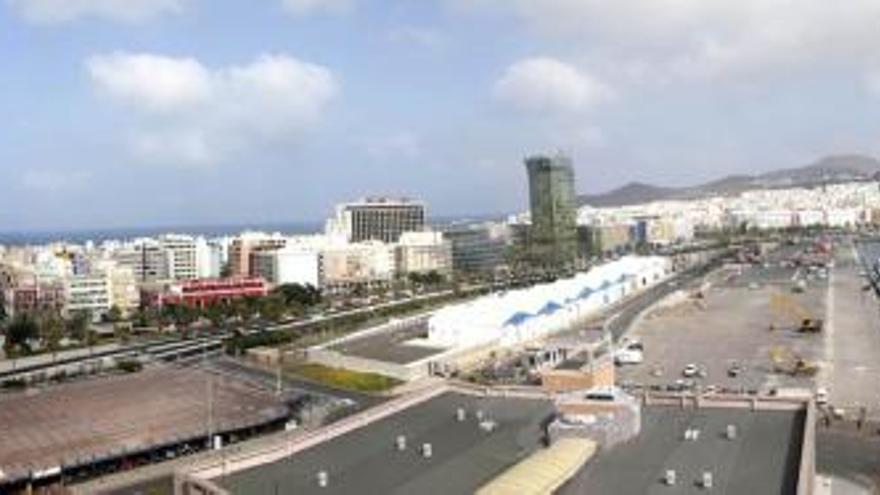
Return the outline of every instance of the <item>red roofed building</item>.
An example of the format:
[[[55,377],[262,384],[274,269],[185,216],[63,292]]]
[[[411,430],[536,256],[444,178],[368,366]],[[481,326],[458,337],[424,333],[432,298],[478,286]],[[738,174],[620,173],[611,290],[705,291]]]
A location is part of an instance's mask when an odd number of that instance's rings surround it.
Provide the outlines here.
[[[245,297],[262,297],[268,295],[268,288],[266,282],[261,278],[229,278],[225,279],[202,279],[183,281],[167,284],[158,289],[146,290],[143,295],[145,303],[150,306],[159,307],[167,305],[183,305],[202,308],[216,304],[229,302],[233,300]]]

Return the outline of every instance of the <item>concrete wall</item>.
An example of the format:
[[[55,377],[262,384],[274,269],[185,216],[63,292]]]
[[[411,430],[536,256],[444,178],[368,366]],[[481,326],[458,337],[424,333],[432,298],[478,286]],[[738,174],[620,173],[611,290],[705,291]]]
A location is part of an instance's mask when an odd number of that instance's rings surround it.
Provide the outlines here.
[[[555,369],[546,371],[541,374],[542,384],[542,388],[549,393],[555,393],[572,391],[577,390],[586,390],[598,386],[612,386],[615,382],[615,366],[611,359],[606,359],[601,362],[595,363],[592,372],[589,365],[583,370],[573,370]]]

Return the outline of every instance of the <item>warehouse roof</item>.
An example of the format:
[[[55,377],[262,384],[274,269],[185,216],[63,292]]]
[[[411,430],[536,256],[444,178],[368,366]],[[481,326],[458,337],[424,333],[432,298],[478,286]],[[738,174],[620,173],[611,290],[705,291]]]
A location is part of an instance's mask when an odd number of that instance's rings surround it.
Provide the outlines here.
[[[696,484],[703,472],[710,471],[714,480],[712,493],[761,495],[766,494],[795,493],[796,489],[804,427],[804,411],[756,411],[708,407],[683,409],[669,406],[650,406],[642,410],[642,430],[639,436],[627,443],[603,452],[559,491],[559,495],[587,493],[707,493]],[[676,471],[676,485],[673,489],[660,483],[668,469]],[[684,440],[684,431],[694,429],[701,431],[696,440]],[[726,438],[727,425],[735,425],[736,437],[731,440]]]
[[[235,493],[295,493],[299,494],[398,493],[443,494],[472,493],[481,486],[541,447],[541,423],[552,413],[552,403],[540,400],[487,399],[452,393],[447,393],[423,403],[297,454],[288,460],[258,467],[228,476],[218,482]],[[476,410],[484,411],[484,419],[491,419],[497,425],[491,433],[480,428]],[[320,488],[316,482],[319,471],[327,471],[328,487]],[[395,441],[400,434],[406,437],[406,449],[398,452]],[[422,457],[421,446],[426,443],[432,444],[432,457]],[[465,408],[468,418],[460,423],[455,416],[459,407]]]

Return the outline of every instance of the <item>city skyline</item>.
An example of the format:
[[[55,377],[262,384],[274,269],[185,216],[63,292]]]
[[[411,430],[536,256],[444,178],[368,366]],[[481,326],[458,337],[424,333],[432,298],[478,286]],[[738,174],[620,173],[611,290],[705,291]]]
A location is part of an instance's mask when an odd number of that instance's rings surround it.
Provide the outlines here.
[[[643,30],[651,3],[635,2],[627,8],[601,8],[597,2],[552,1],[537,8],[537,2],[456,1],[400,2],[272,0],[255,6],[238,2],[193,0],[81,1],[11,0],[0,3],[1,52],[6,75],[0,105],[9,122],[0,139],[0,224],[7,230],[69,230],[170,225],[272,223],[324,219],[334,203],[376,193],[423,197],[437,216],[521,211],[528,200],[520,165],[529,153],[560,149],[574,157],[578,193],[596,193],[636,180],[665,185],[691,184],[733,173],[749,173],[802,165],[832,152],[878,153],[877,72],[880,60],[870,49],[880,8],[864,2],[838,13],[818,1],[796,10],[753,1],[732,11],[717,1],[668,6]],[[593,29],[586,34],[568,28],[584,19]],[[228,35],[233,25],[241,36]]]

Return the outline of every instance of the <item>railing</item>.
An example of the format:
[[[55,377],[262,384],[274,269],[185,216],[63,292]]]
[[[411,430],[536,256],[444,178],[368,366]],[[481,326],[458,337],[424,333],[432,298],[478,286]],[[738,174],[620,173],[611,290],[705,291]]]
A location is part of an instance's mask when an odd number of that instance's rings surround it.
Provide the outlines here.
[[[273,439],[271,444],[249,452],[242,452],[234,458],[227,457],[230,451],[218,451],[214,456],[186,469],[185,474],[202,479],[212,479],[267,463],[276,462],[312,447],[360,428],[447,392],[449,388],[444,384],[438,384],[433,387],[415,392],[364,411],[317,430],[305,433],[289,432]]]

